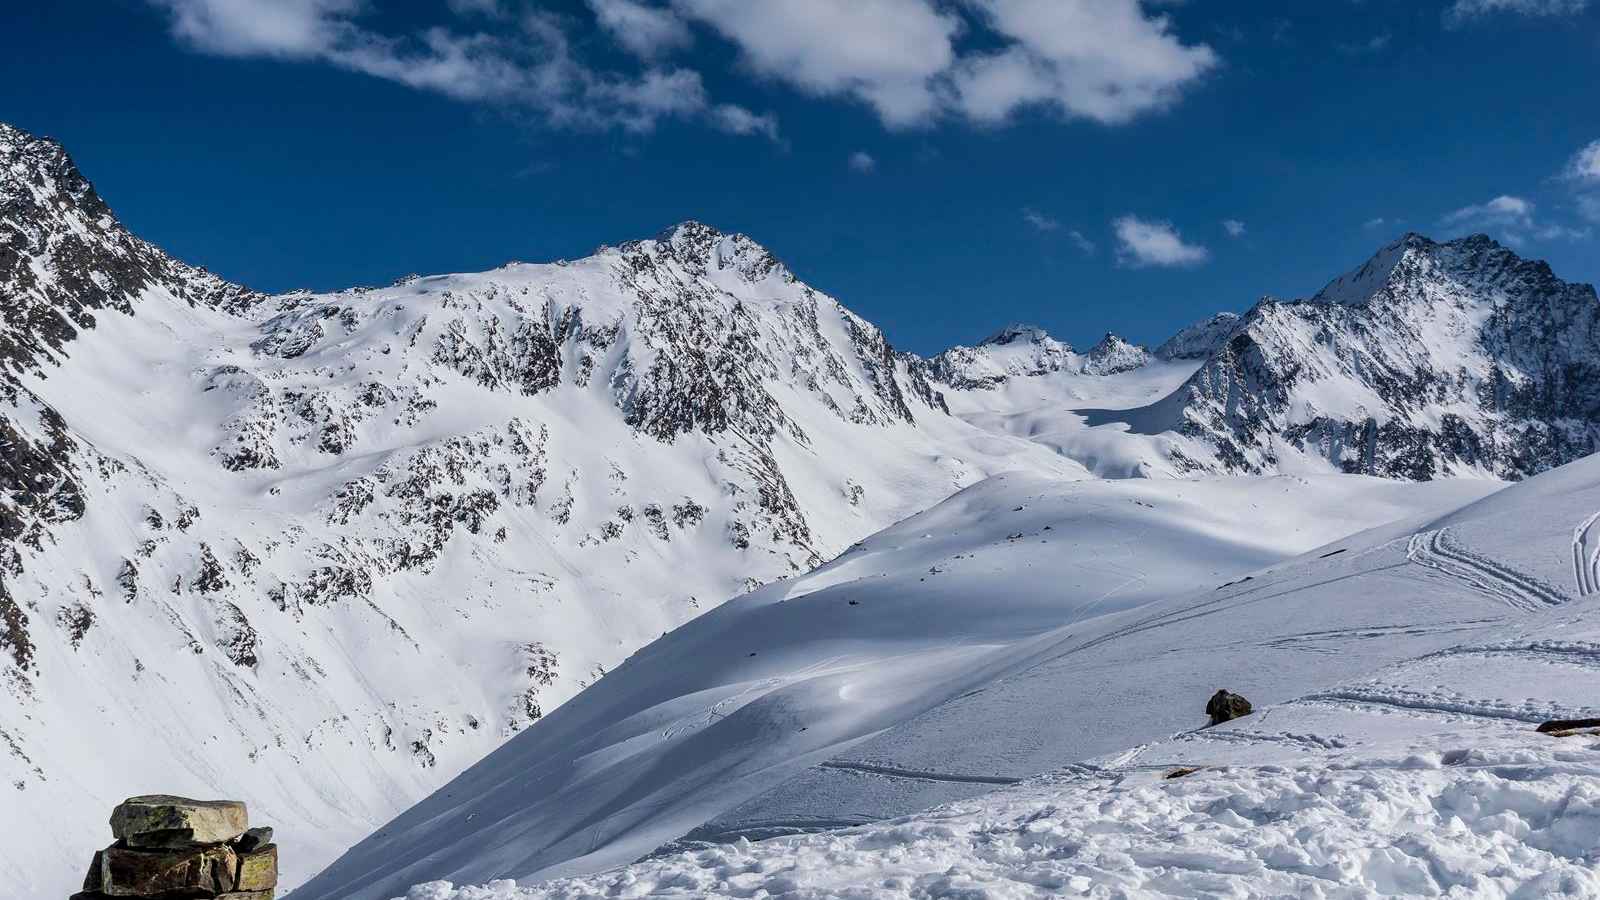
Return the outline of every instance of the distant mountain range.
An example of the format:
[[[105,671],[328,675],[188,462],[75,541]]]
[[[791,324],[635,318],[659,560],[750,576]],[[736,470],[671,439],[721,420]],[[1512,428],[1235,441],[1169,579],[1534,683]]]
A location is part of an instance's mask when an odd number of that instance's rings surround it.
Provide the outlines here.
[[[569,262],[402,280],[388,287],[265,296],[178,261],[127,231],[58,144],[0,124],[0,631],[0,773],[23,809],[51,811],[0,863],[0,880],[41,896],[61,893],[116,799],[147,790],[243,795],[260,819],[283,823],[285,881],[292,884],[660,635],[739,592],[812,569],[867,536],[995,473],[1018,470],[1044,478],[1322,470],[1422,479],[1459,474],[1518,479],[1593,451],[1600,417],[1596,295],[1480,236],[1441,244],[1410,234],[1308,301],[1263,300],[1243,315],[1217,314],[1150,351],[1110,335],[1084,353],[1024,325],[927,359],[893,349],[880,329],[801,281],[756,241],[691,222]],[[1011,412],[1031,402],[1028,429]]]

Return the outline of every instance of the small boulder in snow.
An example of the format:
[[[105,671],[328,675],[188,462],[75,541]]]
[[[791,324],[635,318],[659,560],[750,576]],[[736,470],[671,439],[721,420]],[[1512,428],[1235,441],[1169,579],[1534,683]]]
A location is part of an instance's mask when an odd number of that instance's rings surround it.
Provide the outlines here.
[[[1242,696],[1220,688],[1208,702],[1205,710],[1212,725],[1218,724],[1248,715],[1253,711],[1251,703]]]

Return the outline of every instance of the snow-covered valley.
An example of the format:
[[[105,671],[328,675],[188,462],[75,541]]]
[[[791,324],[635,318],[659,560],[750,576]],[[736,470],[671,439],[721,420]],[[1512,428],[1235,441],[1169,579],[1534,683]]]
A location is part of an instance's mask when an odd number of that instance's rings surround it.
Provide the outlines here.
[[[1287,791],[1299,766],[1389,772],[1396,753],[1446,753],[1431,684],[1451,647],[1577,634],[1596,575],[1591,452],[1600,438],[1600,300],[1481,236],[1441,244],[1410,234],[1315,297],[1206,318],[1151,351],[1111,334],[1084,352],[1026,325],[927,358],[895,350],[881,329],[810,286],[754,240],[691,222],[578,259],[400,280],[388,287],[262,295],[175,260],[127,231],[58,144],[0,125],[0,778],[12,793],[0,816],[0,895],[28,900],[69,894],[119,799],[150,791],[236,797],[279,831],[284,887],[303,900],[396,897],[418,882],[576,877],[538,892],[775,892],[822,853],[839,853],[836,881],[802,885],[825,896],[883,866],[886,894],[907,893],[932,871],[869,860],[902,820],[917,857],[1009,877],[920,815],[1027,826],[1028,803],[1129,804],[1163,789],[1207,799],[1227,767],[1262,792]],[[1263,712],[1222,729],[1194,731],[1198,706],[1219,685],[1244,690]],[[1535,702],[1510,717],[1582,712],[1580,670],[1541,701],[1538,671],[1513,676]],[[1458,717],[1512,702],[1464,681]],[[1343,743],[1297,743],[1249,730],[1269,721]],[[1131,854],[1140,834],[1052,845]],[[1367,723],[1378,706],[1420,720],[1391,734]],[[1182,763],[1209,768],[1170,785],[1155,776]],[[1484,758],[1519,752],[1515,727]],[[1100,878],[1076,868],[1040,890]],[[1155,807],[1178,824],[1191,806]]]

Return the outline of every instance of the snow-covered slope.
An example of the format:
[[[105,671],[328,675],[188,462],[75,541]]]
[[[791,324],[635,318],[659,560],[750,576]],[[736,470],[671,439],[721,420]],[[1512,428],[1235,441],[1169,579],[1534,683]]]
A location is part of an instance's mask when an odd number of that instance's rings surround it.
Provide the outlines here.
[[[1013,474],[990,479],[869,539],[815,572],[740,597],[663,638],[352,850],[298,893],[300,899],[389,897],[422,879],[484,880],[590,871],[629,861],[673,839],[706,840],[863,820],[974,792],[1162,733],[1162,712],[1055,744],[1052,723],[1073,730],[1071,691],[990,707],[993,716],[948,728],[921,729],[938,712],[1001,696],[999,686],[1056,657],[1080,635],[1106,632],[1118,612],[1220,584],[1363,527],[1481,495],[1497,486],[1485,481],[1411,484],[1344,476],[1075,482]],[[1138,679],[1110,654],[1099,658],[1104,678]],[[884,743],[906,727],[919,733],[897,751]]]
[[[239,797],[281,832],[288,887],[662,633],[755,584],[805,571],[864,536],[994,472],[1016,469],[1079,478],[1084,469],[1039,444],[985,432],[947,414],[920,361],[894,353],[878,329],[802,283],[754,241],[692,223],[576,261],[406,280],[385,288],[263,297],[179,263],[125,231],[58,145],[0,127],[0,353],[0,444],[0,775],[9,786],[0,873],[8,897],[64,896],[81,875],[84,848],[103,843],[104,811],[125,796],[156,791]]]
[[[1600,740],[1593,734],[1557,738],[1534,731],[1545,720],[1600,716],[1600,600],[1594,593],[1595,520],[1600,504],[1600,458],[1590,457],[1442,514],[1409,515],[1236,580],[1098,617],[1078,618],[1007,651],[1008,665],[924,713],[831,755],[723,818],[739,828],[698,835],[647,860],[607,872],[518,889],[508,881],[465,892],[430,883],[409,892],[415,900],[671,895],[704,896],[1076,896],[1121,889],[1137,896],[1367,896],[1387,894],[1511,897],[1600,895]],[[1205,728],[1204,700],[1221,686],[1254,700],[1254,715]],[[453,837],[473,808],[466,790],[431,824]],[[505,856],[494,835],[515,835],[514,818],[476,829],[480,854]],[[991,577],[1009,609],[1026,604],[1032,578],[1013,586]],[[1060,557],[1029,534],[1024,548],[1035,569]],[[830,694],[837,710],[874,696],[844,684]],[[462,846],[445,839],[429,862],[442,871]],[[905,796],[954,802],[921,813],[905,808]],[[746,844],[728,838],[820,829]],[[839,829],[899,808],[904,818]],[[784,723],[791,730],[824,717],[811,710]],[[398,896],[394,883],[375,882],[367,896]],[[904,587],[933,601],[933,579]],[[500,782],[507,791],[534,783],[519,776]],[[975,607],[993,603],[994,590],[966,600]],[[889,581],[906,575],[884,554]],[[740,714],[727,707],[709,732]],[[903,549],[908,571],[924,561]]]
[[[1509,478],[1525,477],[1593,452],[1600,440],[1600,303],[1592,286],[1562,282],[1544,262],[1529,261],[1481,235],[1439,244],[1414,233],[1385,248],[1362,267],[1335,280],[1309,301],[1263,300],[1234,325],[1202,328],[1191,337],[1228,335],[1183,388],[1156,405],[1106,420],[1122,421],[1144,435],[1179,434],[1164,447],[1180,471],[1295,471],[1308,467],[1417,479],[1474,472]],[[1184,355],[1191,341],[1175,339],[1164,349],[1168,357]]]

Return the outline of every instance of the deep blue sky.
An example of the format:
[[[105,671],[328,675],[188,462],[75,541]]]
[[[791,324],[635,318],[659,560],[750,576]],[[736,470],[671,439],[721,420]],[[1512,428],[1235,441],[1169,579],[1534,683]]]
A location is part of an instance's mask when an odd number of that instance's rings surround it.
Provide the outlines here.
[[[1201,0],[1144,9],[1171,18],[1168,36],[1182,49],[1208,45],[1213,59],[1174,89],[1172,102],[1110,125],[1035,105],[993,122],[949,110],[906,122],[847,88],[818,87],[761,65],[753,50],[698,20],[684,25],[649,64],[699,72],[707,98],[771,116],[779,137],[730,134],[699,113],[662,117],[648,133],[601,122],[552,123],[550,107],[518,97],[453,97],[342,67],[312,53],[262,53],[173,34],[174,8],[217,0],[62,0],[10,5],[0,19],[0,119],[62,141],[130,228],[181,257],[262,290],[386,283],[403,274],[486,269],[506,261],[572,257],[691,218],[753,235],[809,281],[882,326],[897,345],[925,353],[980,338],[1008,320],[1034,321],[1083,346],[1109,329],[1148,343],[1215,309],[1243,309],[1261,295],[1303,296],[1407,228],[1443,237],[1485,227],[1574,280],[1600,281],[1600,224],[1585,221],[1580,203],[1600,186],[1561,174],[1600,133],[1600,5],[1564,0],[1479,0],[1483,15],[1446,18],[1452,1],[1291,3]],[[325,11],[364,34],[406,41],[430,25],[518,40],[516,20],[455,15],[441,3],[368,2],[352,19],[352,0],[280,0]],[[534,5],[557,13],[577,65],[627,78],[646,66],[596,26],[591,8],[575,0]],[[1170,225],[1207,258],[1179,266],[1141,265],[1119,249],[1112,221],[1126,215]],[[971,17],[957,40],[960,52],[984,53],[1009,42]],[[1533,205],[1461,212],[1504,195]],[[870,172],[850,164],[857,152],[873,158]],[[1231,218],[1246,228],[1236,239],[1221,224]]]

